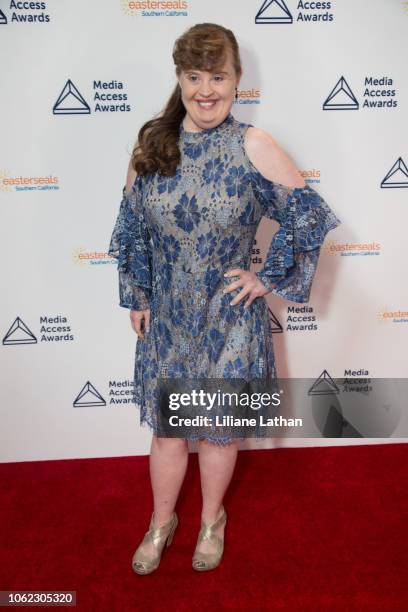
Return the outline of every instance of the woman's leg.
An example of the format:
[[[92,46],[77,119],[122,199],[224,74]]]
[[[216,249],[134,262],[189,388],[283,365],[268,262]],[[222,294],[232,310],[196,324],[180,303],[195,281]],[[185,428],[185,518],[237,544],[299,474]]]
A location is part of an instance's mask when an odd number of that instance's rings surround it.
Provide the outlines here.
[[[179,438],[159,438],[153,434],[150,455],[150,474],[153,496],[155,525],[158,526],[168,522],[175,507],[178,497],[185,475],[188,463],[188,445],[187,440]]]
[[[177,438],[159,438],[153,435],[150,452],[150,458],[149,462],[151,483],[153,495],[154,517],[154,527],[160,527],[169,521],[174,510],[188,464],[188,444],[186,440]],[[153,542],[150,541],[140,546],[146,556],[155,556],[156,552]]]
[[[238,450],[238,444],[236,440],[231,443],[226,445],[219,445],[203,440],[199,442],[198,454],[201,482],[201,486],[203,503],[201,519],[207,524],[212,524],[218,518],[223,501],[224,496],[232,477],[236,462]],[[212,544],[206,539],[198,548],[199,552],[208,553],[214,552]],[[215,533],[222,538],[224,531],[224,526],[220,526]]]

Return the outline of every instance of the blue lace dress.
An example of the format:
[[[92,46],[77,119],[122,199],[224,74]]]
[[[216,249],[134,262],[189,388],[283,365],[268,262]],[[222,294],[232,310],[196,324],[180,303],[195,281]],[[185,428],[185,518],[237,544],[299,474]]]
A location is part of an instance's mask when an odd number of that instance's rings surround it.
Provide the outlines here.
[[[248,309],[244,309],[245,299],[231,307],[230,302],[240,289],[223,294],[224,287],[239,277],[224,278],[222,274],[233,268],[250,269],[253,240],[262,216],[277,220],[280,226],[271,241],[263,267],[255,274],[272,293],[294,302],[308,301],[322,243],[328,231],[338,226],[341,222],[319,194],[312,187],[290,188],[264,178],[252,164],[244,150],[244,134],[249,125],[238,121],[230,113],[220,125],[197,132],[186,132],[181,124],[179,131],[181,160],[173,178],[156,174],[143,177],[138,176],[129,194],[124,192],[109,248],[109,254],[118,260],[120,306],[134,310],[151,309],[150,331],[143,340],[137,340],[134,379],[135,402],[140,408],[140,421],[158,432],[158,378],[208,378],[275,379],[276,371],[267,303],[264,297],[257,297]],[[232,441],[229,428],[211,427],[204,430],[191,428],[188,437],[223,444]]]

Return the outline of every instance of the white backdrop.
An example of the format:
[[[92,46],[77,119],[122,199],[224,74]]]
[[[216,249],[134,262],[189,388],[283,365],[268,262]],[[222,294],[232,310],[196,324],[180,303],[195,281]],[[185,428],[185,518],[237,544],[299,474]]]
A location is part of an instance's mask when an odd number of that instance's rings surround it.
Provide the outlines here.
[[[371,377],[407,377],[408,294],[406,276],[406,243],[408,179],[408,77],[406,68],[408,4],[397,0],[334,0],[330,2],[185,0],[157,2],[55,0],[46,2],[0,2],[0,47],[3,60],[1,106],[2,127],[0,157],[1,241],[3,251],[1,315],[1,396],[0,461],[148,454],[151,432],[139,425],[139,411],[130,400],[136,337],[130,326],[128,311],[119,307],[116,266],[106,253],[125,180],[129,156],[139,128],[163,107],[175,83],[171,53],[175,39],[192,24],[209,21],[232,28],[240,45],[244,72],[232,113],[236,118],[268,130],[292,158],[308,182],[326,199],[343,223],[326,238],[306,314],[315,318],[311,329],[299,329],[290,318],[301,305],[267,296],[276,329],[274,344],[279,376],[318,378],[325,369],[332,377],[343,377],[349,371]],[[270,441],[270,445],[324,445],[379,442],[373,438],[364,440],[293,439]],[[262,219],[255,246],[263,256],[276,226]],[[266,446],[252,439],[244,448]],[[254,252],[254,271],[263,262]]]

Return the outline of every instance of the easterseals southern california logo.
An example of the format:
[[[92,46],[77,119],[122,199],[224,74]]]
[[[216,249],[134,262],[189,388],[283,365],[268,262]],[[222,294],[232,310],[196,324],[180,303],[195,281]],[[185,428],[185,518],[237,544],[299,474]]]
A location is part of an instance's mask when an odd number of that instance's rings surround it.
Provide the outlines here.
[[[51,175],[45,176],[39,175],[29,176],[19,175],[11,176],[8,172],[0,170],[0,191],[7,193],[11,193],[14,191],[35,191],[58,190],[60,189],[59,182],[59,177]]]
[[[404,323],[408,323],[408,310],[400,310],[402,309],[394,310],[389,310],[388,306],[384,306],[378,313],[378,319],[382,322]]]
[[[127,16],[152,17],[188,17],[188,0],[121,0],[122,9]]]
[[[322,247],[322,251],[328,255],[334,256],[335,255],[352,257],[359,256],[380,256],[382,247],[380,243],[376,241],[358,242],[340,242],[336,240],[327,240]]]
[[[109,255],[106,251],[91,251],[84,248],[86,247],[79,247],[73,250],[72,257],[73,262],[77,265],[83,266],[90,265],[97,265],[116,264],[116,260]]]
[[[234,101],[234,104],[245,105],[261,104],[261,94],[260,89],[251,87],[253,88],[247,89],[238,89],[237,93],[237,97]]]

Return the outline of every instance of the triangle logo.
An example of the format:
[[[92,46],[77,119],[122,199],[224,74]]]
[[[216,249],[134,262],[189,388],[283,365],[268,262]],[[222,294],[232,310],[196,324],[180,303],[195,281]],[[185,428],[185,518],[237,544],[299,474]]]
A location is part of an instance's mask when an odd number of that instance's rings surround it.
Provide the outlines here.
[[[270,320],[272,328],[272,333],[281,333],[284,331],[283,330],[282,326],[277,318],[270,308],[268,308],[270,316]]]
[[[11,345],[32,344],[37,344],[37,339],[20,317],[16,317],[16,318],[7,332],[3,339],[3,345]]]
[[[317,378],[308,391],[308,395],[322,395],[337,394],[341,391],[335,382],[328,373],[327,370],[324,370],[321,375]]]
[[[255,17],[255,24],[293,24],[293,18],[284,0],[265,0]]]
[[[99,406],[106,406],[106,402],[104,399],[94,386],[88,381],[86,383],[77,396],[73,403],[73,407]]]
[[[88,104],[82,95],[70,79],[68,79],[53,108],[53,114],[90,114],[91,110]]]
[[[328,96],[323,104],[323,110],[359,110],[359,104],[350,87],[344,77],[342,76],[336,84]]]
[[[408,169],[406,165],[400,156],[384,178],[381,183],[381,188],[408,188]]]

